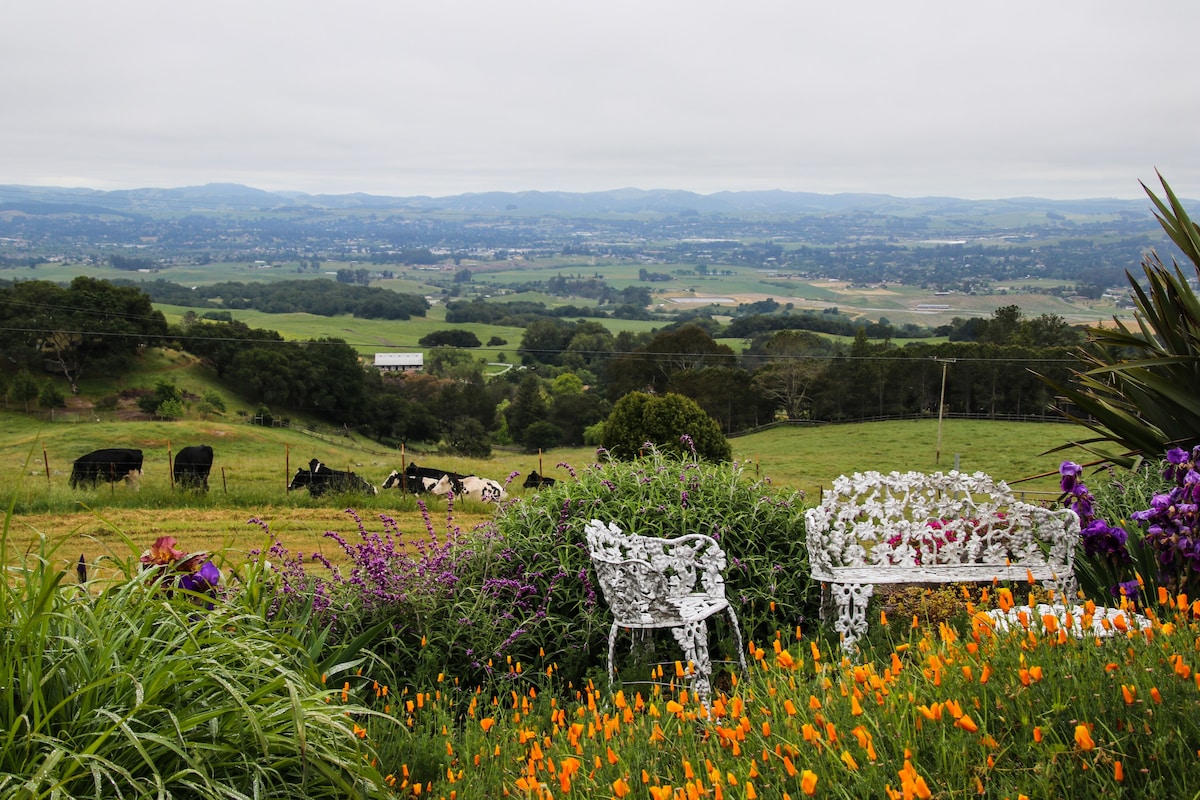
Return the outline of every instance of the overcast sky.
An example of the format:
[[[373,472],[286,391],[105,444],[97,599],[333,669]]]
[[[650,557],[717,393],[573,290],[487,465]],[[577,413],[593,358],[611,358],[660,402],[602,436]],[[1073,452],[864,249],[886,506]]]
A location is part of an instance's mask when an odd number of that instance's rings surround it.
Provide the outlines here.
[[[993,198],[1145,197],[1137,181],[1154,184],[1157,168],[1181,196],[1200,197],[1200,81],[1196,46],[1200,6],[1195,0],[820,0],[376,0],[207,0],[185,3],[156,0],[12,0],[0,14],[0,182],[114,189],[234,182],[271,190],[434,196],[496,190],[684,189],[699,192],[770,189]]]

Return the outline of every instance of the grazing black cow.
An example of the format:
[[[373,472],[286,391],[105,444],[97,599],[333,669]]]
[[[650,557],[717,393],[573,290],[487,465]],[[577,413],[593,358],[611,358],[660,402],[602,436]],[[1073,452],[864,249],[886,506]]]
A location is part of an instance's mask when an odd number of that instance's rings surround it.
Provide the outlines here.
[[[327,492],[343,493],[354,492],[365,494],[377,494],[377,488],[353,472],[331,469],[316,459],[311,459],[308,469],[300,468],[288,486],[288,491],[306,486],[312,496],[317,497]]]
[[[204,445],[186,447],[180,450],[174,459],[173,474],[175,483],[183,489],[195,489],[208,491],[208,479],[213,461],[213,450],[211,446]]]
[[[556,479],[540,475],[536,470],[532,470],[523,483],[524,488],[539,488],[551,486],[555,485]]]
[[[439,469],[419,467],[414,463],[409,463],[403,473],[394,470],[384,482],[382,488],[389,489],[394,487],[403,489],[412,494],[428,493],[443,478],[449,476],[452,485],[457,493],[461,492],[461,479],[465,476]]]
[[[71,488],[75,488],[80,484],[89,484],[94,488],[99,481],[103,480],[111,483],[124,479],[133,486],[142,473],[143,455],[141,449],[109,448],[93,451],[82,456],[74,461],[70,481]]]

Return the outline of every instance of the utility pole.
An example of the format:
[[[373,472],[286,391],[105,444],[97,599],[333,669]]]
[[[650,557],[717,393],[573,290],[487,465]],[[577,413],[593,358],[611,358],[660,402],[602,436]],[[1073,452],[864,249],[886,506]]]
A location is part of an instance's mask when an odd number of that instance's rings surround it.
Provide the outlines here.
[[[947,372],[947,368],[950,363],[954,363],[957,359],[953,358],[939,358],[935,357],[934,360],[942,364],[942,374],[939,406],[939,410],[937,434],[937,441],[935,455],[935,464],[940,464],[940,455],[942,440],[942,423],[944,412],[944,400]]]

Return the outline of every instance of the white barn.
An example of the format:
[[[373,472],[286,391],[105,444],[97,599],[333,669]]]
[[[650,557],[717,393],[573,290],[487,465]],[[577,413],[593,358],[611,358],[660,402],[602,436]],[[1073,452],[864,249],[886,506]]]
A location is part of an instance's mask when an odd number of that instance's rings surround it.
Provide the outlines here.
[[[423,367],[423,353],[376,353],[374,357],[374,366],[381,371],[388,372],[408,372],[421,371]]]

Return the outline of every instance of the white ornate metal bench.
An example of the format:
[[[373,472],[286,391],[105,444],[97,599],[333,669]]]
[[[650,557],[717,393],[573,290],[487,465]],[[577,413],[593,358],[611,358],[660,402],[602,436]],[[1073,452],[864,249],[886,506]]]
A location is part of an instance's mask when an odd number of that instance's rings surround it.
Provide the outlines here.
[[[1070,509],[1052,510],[1017,500],[1007,485],[982,473],[881,473],[873,471],[840,476],[823,495],[821,504],[805,512],[807,545],[813,578],[823,582],[821,617],[825,620],[836,605],[835,630],[841,635],[843,648],[850,652],[868,629],[867,608],[875,584],[940,583],[1038,580],[1065,599],[1075,594],[1073,559],[1080,532],[1079,518]]]
[[[637,630],[669,628],[693,668],[691,686],[698,699],[707,706],[711,692],[711,663],[709,655],[707,619],[722,611],[726,613],[734,631],[742,673],[747,670],[741,633],[736,613],[726,597],[723,573],[726,566],[726,555],[714,538],[701,534],[690,534],[668,539],[624,533],[616,524],[592,520],[585,527],[588,547],[604,598],[614,615],[609,637],[608,665],[610,685],[615,685],[614,657],[617,633],[621,627]]]

